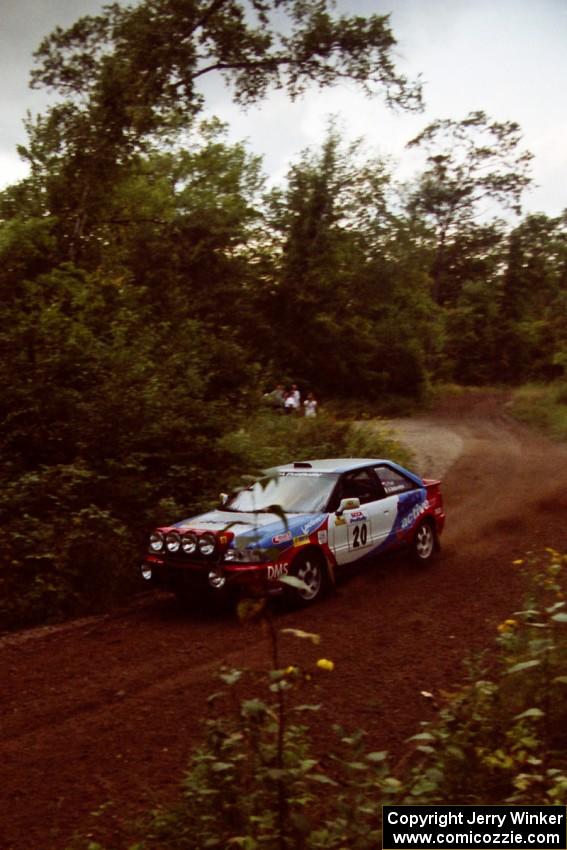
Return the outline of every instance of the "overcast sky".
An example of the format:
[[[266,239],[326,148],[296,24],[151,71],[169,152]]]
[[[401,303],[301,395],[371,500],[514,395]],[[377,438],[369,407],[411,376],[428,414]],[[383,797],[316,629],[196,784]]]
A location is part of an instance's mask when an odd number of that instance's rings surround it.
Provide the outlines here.
[[[379,100],[368,100],[349,85],[322,92],[314,91],[292,105],[279,93],[244,114],[231,104],[228,94],[216,85],[209,90],[209,108],[230,124],[231,139],[249,139],[251,150],[264,156],[265,169],[274,182],[281,178],[299,151],[322,140],[329,115],[337,114],[350,137],[364,136],[371,152],[394,157],[401,178],[409,178],[418,166],[415,156],[405,151],[405,143],[435,118],[463,118],[470,110],[485,110],[493,119],[517,121],[522,128],[526,147],[534,153],[533,175],[537,186],[525,200],[525,209],[558,216],[567,205],[567,0],[343,0],[339,0],[339,9],[358,14],[391,13],[392,28],[397,41],[398,68],[409,76],[423,74],[427,111],[417,116],[390,113]],[[42,111],[46,95],[28,89],[33,50],[56,25],[69,26],[79,15],[97,12],[104,4],[98,0],[0,0],[0,91],[2,123],[0,137],[0,188],[26,174],[15,145],[26,142],[23,121],[27,110]]]

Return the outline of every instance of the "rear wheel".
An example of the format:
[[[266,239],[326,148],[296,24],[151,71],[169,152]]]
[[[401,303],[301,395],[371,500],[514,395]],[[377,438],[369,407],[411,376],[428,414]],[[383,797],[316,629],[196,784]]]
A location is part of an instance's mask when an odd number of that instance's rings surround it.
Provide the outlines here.
[[[325,587],[326,570],[324,557],[314,549],[313,550],[299,554],[294,561],[292,569],[292,574],[304,583],[305,588],[293,588],[293,598],[296,603],[303,605],[310,604],[321,598],[324,593]]]
[[[418,527],[415,533],[413,541],[413,556],[417,563],[422,564],[426,564],[430,562],[434,556],[437,546],[436,536],[432,526],[429,522],[423,522]]]

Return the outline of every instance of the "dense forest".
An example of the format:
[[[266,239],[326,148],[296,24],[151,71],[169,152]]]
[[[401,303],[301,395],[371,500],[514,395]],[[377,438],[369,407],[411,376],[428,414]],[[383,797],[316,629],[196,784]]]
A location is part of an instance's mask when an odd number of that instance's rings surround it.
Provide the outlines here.
[[[567,216],[521,215],[521,200],[530,183],[530,160],[517,123],[497,121],[482,112],[432,123],[408,144],[424,152],[424,169],[405,185],[398,184],[388,162],[341,138],[340,122],[331,120],[322,146],[299,153],[283,184],[269,190],[261,161],[242,144],[229,144],[221,122],[204,118],[198,79],[208,74],[222,75],[238,104],[255,103],[276,87],[298,97],[309,86],[329,86],[348,78],[402,111],[421,108],[421,87],[397,72],[392,54],[396,43],[387,16],[337,17],[326,0],[145,0],[135,7],[112,6],[46,38],[37,51],[33,82],[59,95],[47,112],[27,121],[28,142],[20,152],[29,165],[29,176],[0,193],[0,231],[2,451],[0,605],[5,624],[27,622],[80,609],[114,589],[130,571],[148,526],[205,503],[220,488],[219,477],[244,463],[227,437],[256,415],[264,392],[282,379],[316,391],[323,400],[353,398],[371,404],[395,397],[418,403],[436,381],[478,384],[561,378],[567,365]]]

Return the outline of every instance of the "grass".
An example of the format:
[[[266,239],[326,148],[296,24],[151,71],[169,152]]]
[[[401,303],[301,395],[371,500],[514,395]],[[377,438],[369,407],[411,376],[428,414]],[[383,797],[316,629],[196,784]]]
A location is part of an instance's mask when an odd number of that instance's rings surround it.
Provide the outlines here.
[[[515,391],[511,402],[510,411],[514,417],[530,425],[541,429],[554,438],[560,440],[567,441],[567,381],[554,384],[528,384]]]

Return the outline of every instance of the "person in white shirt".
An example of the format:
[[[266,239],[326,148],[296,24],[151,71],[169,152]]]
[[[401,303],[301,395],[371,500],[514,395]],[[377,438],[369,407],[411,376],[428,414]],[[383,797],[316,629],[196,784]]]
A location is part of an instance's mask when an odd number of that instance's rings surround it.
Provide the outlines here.
[[[304,415],[307,417],[315,417],[317,414],[317,408],[318,404],[312,392],[310,392],[304,402]]]

